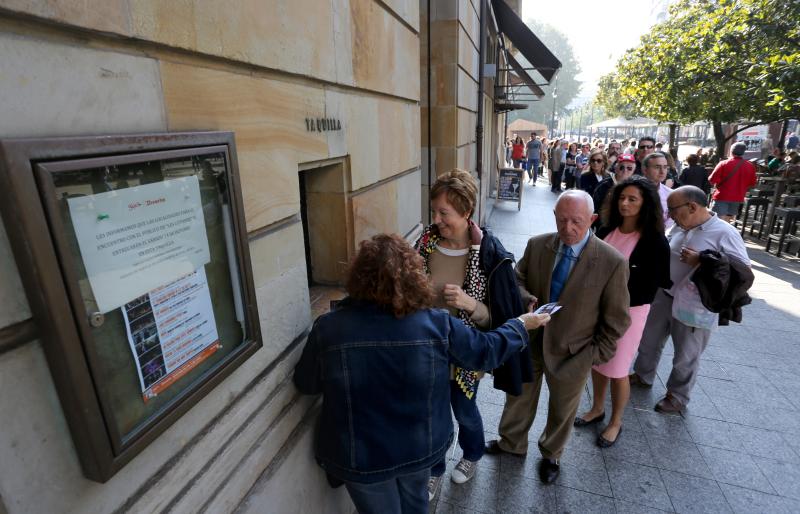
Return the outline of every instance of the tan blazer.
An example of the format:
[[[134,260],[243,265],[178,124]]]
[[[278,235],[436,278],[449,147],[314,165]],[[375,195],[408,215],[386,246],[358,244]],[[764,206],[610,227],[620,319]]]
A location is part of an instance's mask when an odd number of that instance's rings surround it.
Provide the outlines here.
[[[626,259],[615,249],[592,234],[573,268],[559,298],[562,309],[553,315],[551,320],[539,333],[531,332],[531,341],[541,342],[544,364],[547,370],[563,380],[585,380],[587,371],[591,364],[605,363],[612,358],[616,350],[616,343],[630,325],[629,308],[629,295],[627,285],[629,271]],[[552,272],[556,261],[559,244],[557,232],[533,237],[529,240],[523,256],[516,266],[516,272],[522,298],[526,306],[535,297],[541,305],[548,303]]]

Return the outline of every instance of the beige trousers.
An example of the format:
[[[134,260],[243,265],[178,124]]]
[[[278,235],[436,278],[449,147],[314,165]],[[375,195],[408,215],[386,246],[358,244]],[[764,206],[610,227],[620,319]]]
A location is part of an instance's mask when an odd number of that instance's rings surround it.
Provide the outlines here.
[[[523,384],[521,396],[506,395],[506,401],[499,425],[499,445],[504,451],[522,455],[528,452],[528,433],[534,421],[538,405],[543,375],[547,383],[550,392],[546,426],[538,441],[539,450],[544,458],[559,459],[569,439],[580,402],[580,398],[591,370],[591,359],[587,359],[588,365],[582,379],[566,381],[560,380],[545,368],[541,351],[541,341],[532,344],[534,382]]]

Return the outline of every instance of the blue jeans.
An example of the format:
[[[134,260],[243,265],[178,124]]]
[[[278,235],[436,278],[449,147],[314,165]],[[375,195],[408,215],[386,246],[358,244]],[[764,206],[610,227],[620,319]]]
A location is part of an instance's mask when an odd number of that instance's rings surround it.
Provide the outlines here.
[[[528,159],[528,174],[531,179],[535,182],[538,178],[538,174],[539,160],[537,159]]]
[[[368,484],[344,482],[349,494],[359,514],[428,514],[428,496],[427,485],[430,474],[428,468],[413,473],[397,477],[383,482]]]
[[[477,386],[473,399],[468,399],[457,383],[451,379],[451,407],[459,426],[458,439],[459,445],[463,451],[463,458],[476,463],[483,456],[485,443],[484,430],[482,419],[476,403],[477,393]],[[446,466],[446,458],[434,465],[431,471],[431,476],[440,476],[444,473]]]

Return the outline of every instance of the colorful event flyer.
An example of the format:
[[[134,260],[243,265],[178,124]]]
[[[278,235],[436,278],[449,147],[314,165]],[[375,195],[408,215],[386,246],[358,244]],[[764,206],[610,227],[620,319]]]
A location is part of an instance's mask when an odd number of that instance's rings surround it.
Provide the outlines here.
[[[151,291],[125,304],[122,310],[129,342],[135,359],[142,392],[146,401],[161,392],[216,351],[219,347],[219,340],[204,267],[200,267],[195,271]]]
[[[197,176],[189,176],[87,196],[71,198],[67,200],[74,228],[87,274],[99,311],[105,313],[117,308],[155,288],[185,275],[209,262],[210,257]]]

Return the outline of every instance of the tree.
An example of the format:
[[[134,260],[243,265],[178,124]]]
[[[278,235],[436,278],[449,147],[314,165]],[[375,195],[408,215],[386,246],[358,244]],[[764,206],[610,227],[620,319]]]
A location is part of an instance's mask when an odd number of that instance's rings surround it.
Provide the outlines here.
[[[598,102],[606,106],[629,102],[634,111],[662,122],[689,123],[709,120],[713,125],[718,152],[722,153],[727,143],[738,131],[727,134],[723,131],[723,124],[750,121],[741,128],[758,124],[780,121],[797,116],[800,109],[800,30],[796,21],[800,15],[800,2],[782,2],[778,0],[681,0],[670,8],[670,17],[641,38],[640,45],[626,53],[619,62],[617,74],[598,95]]]
[[[581,71],[580,66],[575,58],[573,50],[565,35],[550,25],[529,19],[526,24],[558,59],[563,64],[553,84],[540,86],[546,95],[542,100],[530,103],[528,109],[511,112],[508,117],[509,122],[518,119],[524,119],[549,125],[554,110],[553,91],[557,87],[557,96],[555,100],[555,113],[560,116],[566,112],[566,106],[572,102],[579,92],[582,83],[575,78]],[[530,67],[528,61],[519,54],[518,58],[524,67]],[[532,76],[538,76],[534,72]]]
[[[598,91],[595,98],[596,104],[603,109],[607,116],[614,117],[634,118],[641,115],[636,108],[635,104],[621,93],[619,89],[619,81],[614,73],[610,73],[600,78],[598,84]]]

